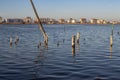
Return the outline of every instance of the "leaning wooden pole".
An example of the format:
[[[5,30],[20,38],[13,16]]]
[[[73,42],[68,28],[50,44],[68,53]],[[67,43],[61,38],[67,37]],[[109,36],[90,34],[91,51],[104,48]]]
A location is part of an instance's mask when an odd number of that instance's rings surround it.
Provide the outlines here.
[[[39,17],[35,7],[33,2],[34,1],[30,0],[32,6],[35,14],[38,20],[39,25],[39,29],[40,29],[43,35],[44,39],[45,46],[46,45],[48,45],[48,36],[45,31],[43,27]]]

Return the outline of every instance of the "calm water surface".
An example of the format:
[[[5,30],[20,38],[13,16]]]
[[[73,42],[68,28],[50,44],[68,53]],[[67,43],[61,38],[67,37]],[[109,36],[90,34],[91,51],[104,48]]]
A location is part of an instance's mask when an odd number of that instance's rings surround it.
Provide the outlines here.
[[[114,47],[110,48],[109,43],[109,39],[111,32],[111,25],[44,25],[46,31],[49,37],[49,43],[48,48],[47,48],[42,45],[38,48],[37,49],[38,42],[42,42],[43,38],[39,30],[37,25],[0,25],[0,80],[96,80],[99,78],[102,80],[120,80],[120,34],[117,33],[120,32],[120,25],[115,25],[114,29],[113,42],[113,46]],[[80,44],[76,44],[76,50],[74,55],[72,54],[71,41],[71,36],[77,34],[77,32],[80,32]],[[12,47],[10,47],[9,42],[10,37],[12,37],[14,42],[15,36],[19,36],[19,41],[17,45],[13,43]]]

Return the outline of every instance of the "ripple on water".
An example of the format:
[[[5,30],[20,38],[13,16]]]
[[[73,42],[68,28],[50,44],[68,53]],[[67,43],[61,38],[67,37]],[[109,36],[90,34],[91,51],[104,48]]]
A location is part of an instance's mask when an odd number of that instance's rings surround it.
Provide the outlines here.
[[[41,38],[41,35],[39,35],[39,31],[36,25],[2,25],[4,26],[0,26],[3,29],[0,29],[0,34],[3,34],[0,38],[0,79],[3,80],[120,80],[119,76],[120,72],[120,66],[119,41],[118,37],[115,33],[114,38],[115,36],[114,44],[112,50],[112,52],[110,52],[109,45],[109,37],[111,30],[109,27],[109,25],[46,25],[45,29],[47,29],[47,32],[49,36],[49,45],[46,49],[43,45],[38,48],[37,49],[37,45]],[[80,43],[80,47],[76,47],[76,51],[74,56],[73,56],[71,48],[71,36],[77,32],[81,32]],[[10,48],[9,43],[9,38],[12,34],[13,38],[17,35],[16,34],[19,36],[20,40],[17,46],[13,44],[12,48]],[[64,26],[66,27],[66,31],[64,34]],[[119,28],[117,27],[116,31],[118,32]],[[109,56],[113,56],[110,59]],[[64,43],[63,41],[64,38]]]

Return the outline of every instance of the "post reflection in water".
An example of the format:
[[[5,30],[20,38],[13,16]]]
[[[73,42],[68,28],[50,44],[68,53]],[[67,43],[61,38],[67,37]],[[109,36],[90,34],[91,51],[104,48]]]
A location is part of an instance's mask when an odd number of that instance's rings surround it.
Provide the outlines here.
[[[78,43],[76,47],[76,49],[79,53],[80,51],[80,44]]]
[[[38,76],[37,77],[37,72],[35,71],[32,75],[32,80],[37,80]]]
[[[75,48],[72,47],[72,55],[74,58],[75,54]]]
[[[39,49],[39,53],[35,60],[34,59],[34,64],[33,75],[32,73],[33,77],[32,75],[32,80],[38,80],[39,76],[39,70],[40,70],[42,66],[44,66],[45,57],[44,52],[45,49],[46,51],[46,48],[40,47]]]
[[[76,44],[76,47],[72,47],[72,55],[75,59],[76,54],[76,50],[78,54],[80,51],[80,44],[78,44],[80,43]]]
[[[76,57],[75,48],[72,47],[72,55],[73,59],[72,63],[76,63]]]
[[[116,80],[120,80],[120,75],[119,77],[120,71],[120,57],[119,59],[120,53],[119,55],[120,47],[119,43],[120,41],[120,37],[116,34],[114,34],[115,42],[113,46],[111,47],[109,43],[109,38],[111,29],[108,27],[111,25],[65,25],[66,27],[66,34],[60,34],[63,30],[64,25],[44,25],[50,37],[49,42],[48,48],[47,50],[43,43],[39,43],[38,45],[38,42],[43,40],[42,36],[36,33],[37,29],[39,33],[39,31],[37,25],[0,25],[0,35],[1,33],[0,42],[0,80],[59,80],[57,79],[66,80]],[[76,31],[78,32],[80,31],[82,35],[79,45],[75,44],[75,49],[73,48],[72,50],[71,41],[71,35],[76,33]],[[19,34],[20,41],[19,41],[18,45],[15,45],[14,40],[15,37],[12,37],[12,48],[10,48],[10,36],[15,34]],[[116,32],[120,31],[120,25],[116,25],[115,32]],[[56,42],[60,41],[60,45],[57,47]],[[23,34],[21,34],[17,33],[19,32]]]
[[[35,61],[35,64],[41,63],[42,66],[44,63],[44,61],[45,57],[43,53],[44,51],[45,50],[40,48],[40,52]]]
[[[109,58],[112,58],[112,46],[110,46],[110,54]]]

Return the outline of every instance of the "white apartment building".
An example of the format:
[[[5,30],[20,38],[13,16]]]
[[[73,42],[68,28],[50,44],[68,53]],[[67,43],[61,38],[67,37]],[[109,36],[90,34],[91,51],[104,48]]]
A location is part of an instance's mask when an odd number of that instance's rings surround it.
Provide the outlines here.
[[[86,18],[81,18],[80,21],[81,25],[82,24],[88,23],[87,22]]]
[[[97,19],[91,19],[90,22],[92,24],[97,24]]]
[[[0,17],[0,23],[2,23],[2,17]]]
[[[31,17],[26,17],[22,20],[26,23],[33,23],[33,21]]]

